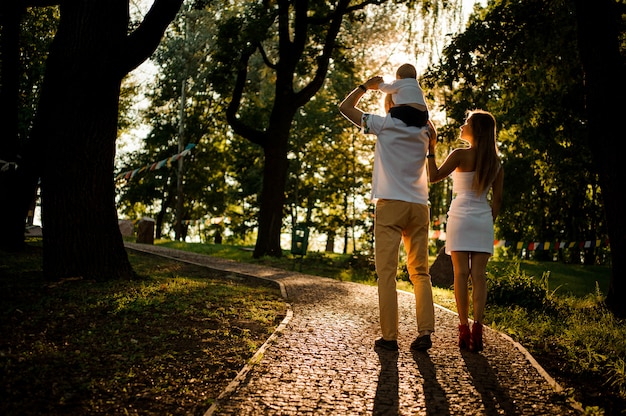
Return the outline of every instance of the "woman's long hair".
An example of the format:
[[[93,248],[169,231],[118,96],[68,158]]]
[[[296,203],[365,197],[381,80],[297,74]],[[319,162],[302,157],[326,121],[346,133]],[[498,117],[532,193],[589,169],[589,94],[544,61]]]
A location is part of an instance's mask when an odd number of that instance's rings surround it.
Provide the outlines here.
[[[486,191],[492,184],[501,166],[498,154],[498,149],[496,139],[496,121],[494,116],[489,112],[482,110],[473,110],[468,113],[467,122],[471,127],[472,132],[476,149],[476,166],[472,189],[479,195]]]

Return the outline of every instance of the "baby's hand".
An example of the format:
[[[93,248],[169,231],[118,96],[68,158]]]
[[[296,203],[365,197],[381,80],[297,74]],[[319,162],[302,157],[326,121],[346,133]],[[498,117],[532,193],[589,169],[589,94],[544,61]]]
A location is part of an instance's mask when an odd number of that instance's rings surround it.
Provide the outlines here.
[[[367,80],[365,84],[368,89],[377,90],[379,89],[379,84],[383,82],[383,80],[382,76],[375,76]]]

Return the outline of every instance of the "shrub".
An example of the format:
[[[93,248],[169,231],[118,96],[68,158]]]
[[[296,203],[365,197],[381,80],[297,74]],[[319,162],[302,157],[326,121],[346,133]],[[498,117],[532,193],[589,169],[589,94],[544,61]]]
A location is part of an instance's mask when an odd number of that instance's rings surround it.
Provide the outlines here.
[[[504,306],[517,305],[529,310],[536,310],[541,309],[549,305],[550,298],[548,290],[548,284],[549,272],[544,273],[541,279],[537,279],[522,272],[519,261],[514,263],[499,276],[488,273],[487,277],[488,289],[488,304]]]

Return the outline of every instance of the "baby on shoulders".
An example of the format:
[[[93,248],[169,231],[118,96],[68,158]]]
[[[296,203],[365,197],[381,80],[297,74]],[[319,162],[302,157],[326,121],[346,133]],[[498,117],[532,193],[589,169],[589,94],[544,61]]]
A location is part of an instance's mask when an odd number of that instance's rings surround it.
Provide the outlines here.
[[[378,87],[381,91],[392,95],[394,106],[389,110],[390,116],[399,119],[411,126],[423,127],[426,126],[429,116],[424,94],[417,80],[417,75],[415,67],[410,64],[403,64],[396,70],[396,79],[390,83],[380,83]]]

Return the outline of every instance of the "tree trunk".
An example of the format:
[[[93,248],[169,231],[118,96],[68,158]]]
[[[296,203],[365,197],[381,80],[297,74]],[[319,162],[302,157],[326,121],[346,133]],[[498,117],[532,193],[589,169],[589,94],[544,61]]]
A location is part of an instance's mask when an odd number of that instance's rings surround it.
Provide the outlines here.
[[[335,230],[331,230],[327,232],[327,238],[326,242],[325,251],[329,253],[334,253],[335,242],[336,232]],[[345,246],[344,248],[344,255],[345,253]]]
[[[50,51],[37,117],[32,132],[32,145],[29,156],[41,163],[42,199],[42,217],[44,248],[44,272],[47,278],[80,277],[99,280],[116,279],[130,279],[134,273],[128,260],[119,228],[115,202],[113,171],[121,75],[116,59],[127,33],[127,6],[124,1],[117,0],[113,2],[69,2],[62,5],[59,29]]]
[[[576,0],[579,48],[585,76],[586,103],[590,144],[593,160],[599,176],[606,216],[611,250],[612,272],[606,300],[608,306],[617,316],[626,317],[626,303],[622,301],[626,293],[626,221],[621,204],[623,185],[626,181],[626,170],[620,167],[625,153],[625,142],[623,138],[623,127],[620,122],[626,110],[624,101],[616,98],[626,95],[625,70],[619,47],[619,24],[621,16],[617,1],[609,0],[600,0],[592,2],[585,0]]]
[[[265,255],[276,257],[282,257],[282,250],[280,244],[280,239],[282,227],[283,211],[285,200],[285,194],[286,178],[288,169],[287,148],[289,130],[288,128],[280,133],[283,137],[274,136],[272,143],[264,148],[263,186],[260,196],[259,227],[253,257],[259,258]]]
[[[22,6],[10,1],[3,3],[0,10],[0,25],[1,29],[0,42],[0,54],[2,58],[0,87],[0,113],[2,117],[0,140],[0,192],[3,196],[0,206],[0,248],[11,251],[20,250],[24,245],[25,213],[28,209],[24,187],[19,186],[19,176],[21,172],[18,168],[22,161],[18,159],[19,150],[18,125],[19,67],[19,42],[20,22],[24,11]],[[15,220],[20,217],[23,221]]]
[[[80,277],[99,280],[128,279],[134,275],[125,250],[117,218],[113,170],[118,113],[118,104],[121,79],[154,52],[166,28],[180,7],[182,0],[155,0],[143,22],[129,35],[129,19],[128,0],[78,0],[70,2],[62,2],[60,24],[49,53],[37,114],[23,162],[25,183],[21,185],[28,195],[35,188],[36,180],[40,175],[42,188],[42,215],[44,247],[44,273],[47,278]],[[15,220],[24,224],[25,215]]]

